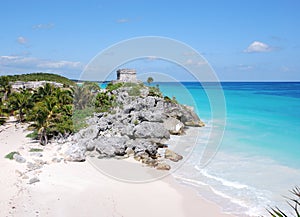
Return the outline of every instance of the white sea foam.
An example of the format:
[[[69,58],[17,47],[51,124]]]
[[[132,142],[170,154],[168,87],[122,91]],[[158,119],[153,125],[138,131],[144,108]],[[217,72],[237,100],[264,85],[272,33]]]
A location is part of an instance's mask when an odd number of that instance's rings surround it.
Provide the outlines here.
[[[193,167],[198,170],[202,174],[207,177],[215,180],[220,182],[225,186],[233,187],[234,188],[239,189],[248,188],[248,186],[240,183],[238,182],[237,182],[226,180],[222,178],[215,176],[209,174],[206,169],[203,169],[199,168],[197,165]]]

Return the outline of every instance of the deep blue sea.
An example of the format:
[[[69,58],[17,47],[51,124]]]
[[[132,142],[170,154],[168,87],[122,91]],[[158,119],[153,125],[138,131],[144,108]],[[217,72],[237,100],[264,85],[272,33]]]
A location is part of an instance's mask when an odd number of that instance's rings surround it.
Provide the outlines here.
[[[257,216],[266,214],[266,208],[275,205],[287,210],[289,209],[283,196],[291,196],[289,192],[296,185],[300,186],[300,83],[294,82],[227,82],[221,83],[226,103],[226,123],[223,140],[217,153],[207,166],[203,168],[199,164],[206,140],[211,132],[213,123],[212,116],[210,102],[205,90],[200,83],[192,82],[188,83],[158,83],[162,92],[170,97],[174,96],[181,103],[194,106],[199,116],[206,124],[201,130],[196,146],[192,154],[183,166],[174,173],[175,178],[180,182],[193,187],[200,195],[220,205],[225,212],[232,213],[239,216]],[[214,83],[209,88],[214,89]]]

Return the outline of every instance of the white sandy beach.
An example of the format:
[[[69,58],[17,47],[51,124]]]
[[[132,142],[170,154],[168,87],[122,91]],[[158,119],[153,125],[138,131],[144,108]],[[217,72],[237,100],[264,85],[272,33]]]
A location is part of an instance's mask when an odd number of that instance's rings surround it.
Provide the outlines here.
[[[45,147],[43,152],[43,157],[31,156],[28,150],[32,147],[39,147],[38,143],[33,143],[31,139],[25,137],[29,132],[26,127],[15,123],[12,118],[8,123],[0,127],[0,163],[2,170],[0,180],[0,208],[1,216],[49,216],[80,217],[84,216],[119,217],[150,217],[154,216],[191,217],[196,216],[214,217],[231,216],[222,213],[218,206],[201,198],[192,190],[176,183],[170,175],[162,179],[146,183],[131,183],[119,181],[109,177],[100,172],[89,162],[52,162],[51,160],[55,155],[52,146]],[[27,163],[20,163],[3,157],[11,151],[19,151],[26,159]],[[39,162],[43,162],[43,167],[28,171],[27,162],[34,162],[34,159]],[[28,184],[31,177],[37,177],[40,181],[32,184]],[[149,169],[136,164],[138,170],[144,170]],[[122,160],[113,160],[119,164],[126,162]]]

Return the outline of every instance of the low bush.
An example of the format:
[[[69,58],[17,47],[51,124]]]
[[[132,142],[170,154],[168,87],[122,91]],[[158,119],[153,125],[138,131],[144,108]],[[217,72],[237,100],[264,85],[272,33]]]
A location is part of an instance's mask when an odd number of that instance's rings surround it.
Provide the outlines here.
[[[13,156],[16,154],[21,154],[19,152],[13,151],[8,154],[4,156],[6,157],[5,158],[12,160],[13,160]]]
[[[28,151],[31,152],[42,152],[44,150],[42,149],[36,148],[32,148]]]

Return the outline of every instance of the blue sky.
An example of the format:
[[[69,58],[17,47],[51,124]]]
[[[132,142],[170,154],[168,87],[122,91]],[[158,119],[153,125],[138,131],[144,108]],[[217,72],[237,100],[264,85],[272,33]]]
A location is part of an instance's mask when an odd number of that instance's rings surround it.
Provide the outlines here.
[[[228,81],[239,80],[281,80],[300,81],[300,1],[259,0],[237,1],[230,0],[190,1],[159,1],[155,0],[147,1],[98,1],[94,0],[88,1],[62,1],[54,0],[50,1],[26,0],[7,0],[1,2],[0,13],[0,75],[35,72],[39,71],[59,73],[70,78],[78,78],[84,67],[94,56],[104,49],[120,41],[139,36],[158,36],[169,37],[184,42],[202,54],[212,66],[220,80]],[[171,73],[172,69],[168,68],[165,73]],[[178,78],[184,80],[184,76]]]

